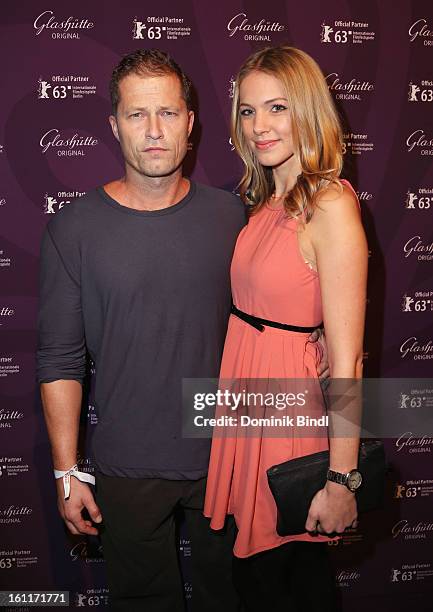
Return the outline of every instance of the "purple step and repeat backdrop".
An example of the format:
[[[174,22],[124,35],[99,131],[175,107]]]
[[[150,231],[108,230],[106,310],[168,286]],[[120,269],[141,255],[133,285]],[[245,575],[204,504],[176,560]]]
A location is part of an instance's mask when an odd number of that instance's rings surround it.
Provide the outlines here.
[[[365,356],[366,376],[431,378],[433,361],[433,3],[429,0],[304,1],[275,0],[271,3],[232,0],[147,3],[131,0],[123,6],[109,1],[75,2],[36,0],[18,3],[7,1],[1,4],[2,94],[0,101],[0,367],[0,589],[69,590],[72,607],[107,607],[108,595],[102,551],[98,539],[68,536],[57,513],[50,455],[35,379],[35,360],[38,258],[39,241],[46,222],[79,195],[122,174],[122,159],[107,120],[110,110],[107,86],[113,66],[128,50],[157,46],[172,53],[190,75],[197,90],[197,120],[186,169],[195,180],[234,191],[241,169],[229,138],[229,118],[233,81],[238,67],[251,51],[268,44],[290,43],[307,51],[319,61],[344,122],[345,175],[358,191],[371,252]],[[332,547],[341,610],[404,611],[411,605],[419,612],[433,610],[433,438],[411,431],[401,431],[400,437],[385,441],[391,466],[384,508],[365,518]],[[83,449],[98,421],[90,392],[83,413]],[[188,578],[188,558],[192,552],[186,532],[179,542],[188,598],[194,596]],[[397,409],[416,410],[430,389],[421,397],[403,396]],[[92,463],[85,449],[80,454],[80,469],[92,472]]]

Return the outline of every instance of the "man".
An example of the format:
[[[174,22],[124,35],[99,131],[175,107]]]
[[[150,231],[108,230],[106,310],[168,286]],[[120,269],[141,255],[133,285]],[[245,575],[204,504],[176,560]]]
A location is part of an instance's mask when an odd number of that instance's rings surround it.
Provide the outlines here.
[[[182,164],[195,117],[190,104],[190,83],[177,64],[166,53],[149,49],[128,54],[113,72],[110,87],[113,111],[109,121],[125,160],[125,176],[87,194],[56,215],[48,225],[42,242],[38,362],[38,376],[56,473],[59,511],[73,534],[98,534],[95,524],[103,523],[101,533],[113,611],[177,612],[185,608],[175,540],[175,509],[183,508],[192,546],[193,611],[205,612],[238,610],[238,602],[231,583],[232,524],[223,535],[212,533],[202,514],[210,441],[181,438],[182,377],[217,377],[231,301],[229,269],[236,238],[245,221],[244,207],[233,194],[196,184],[182,176]],[[99,420],[92,444],[96,474],[96,502],[84,476],[75,470],[79,421],[87,349],[96,365],[95,400]],[[92,521],[83,519],[82,509],[86,508]]]

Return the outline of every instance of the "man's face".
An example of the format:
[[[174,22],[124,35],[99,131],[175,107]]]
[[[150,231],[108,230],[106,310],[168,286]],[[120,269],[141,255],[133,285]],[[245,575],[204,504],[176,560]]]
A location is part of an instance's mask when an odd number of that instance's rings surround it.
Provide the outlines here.
[[[181,84],[176,75],[171,74],[159,76],[143,76],[131,74],[122,79],[119,84],[120,97],[116,116],[110,116],[110,123],[114,134],[119,143],[127,165],[141,175],[149,177],[163,177],[174,173],[182,163],[187,151],[188,138],[192,130],[194,115],[192,111],[188,111],[182,93]]]

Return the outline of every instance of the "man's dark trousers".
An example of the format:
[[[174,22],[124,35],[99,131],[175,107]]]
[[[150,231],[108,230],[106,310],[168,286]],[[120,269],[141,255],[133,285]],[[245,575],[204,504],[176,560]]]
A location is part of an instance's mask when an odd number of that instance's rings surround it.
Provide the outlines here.
[[[206,482],[205,478],[197,480],[167,480],[156,478],[133,478],[108,476],[96,472],[96,500],[101,510],[103,518],[101,533],[104,556],[106,560],[112,612],[184,612],[185,608],[183,583],[179,567],[176,516],[178,510],[183,510],[191,543],[191,562],[192,604],[189,608],[194,612],[236,612],[240,609],[237,595],[232,584],[232,551],[235,534],[234,521],[229,521],[225,531],[215,533],[210,529],[209,522],[202,514]]]

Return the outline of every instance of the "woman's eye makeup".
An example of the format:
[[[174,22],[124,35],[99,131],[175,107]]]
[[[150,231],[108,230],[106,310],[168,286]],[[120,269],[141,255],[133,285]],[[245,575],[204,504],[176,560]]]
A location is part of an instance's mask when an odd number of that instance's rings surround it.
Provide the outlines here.
[[[273,113],[274,112],[280,112],[288,109],[287,108],[285,105],[281,104],[274,104],[271,109]]]
[[[287,106],[283,104],[273,104],[270,108],[270,112],[275,113],[283,112],[283,111],[287,110]],[[248,108],[241,108],[240,111],[240,115],[243,117],[247,117],[251,116],[254,112],[252,109]]]

